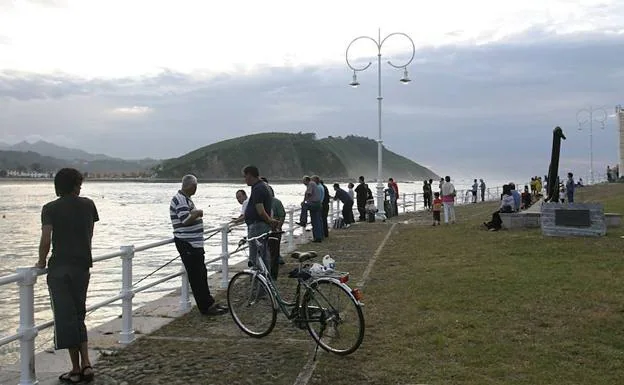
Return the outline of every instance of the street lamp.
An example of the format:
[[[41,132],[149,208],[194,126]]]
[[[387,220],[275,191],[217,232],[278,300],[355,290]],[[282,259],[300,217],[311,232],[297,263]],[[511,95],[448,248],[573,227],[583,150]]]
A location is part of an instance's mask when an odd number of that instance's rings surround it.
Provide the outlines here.
[[[589,168],[590,176],[590,184],[594,184],[593,167],[593,124],[596,123],[600,124],[601,129],[604,129],[606,120],[608,116],[606,110],[603,108],[595,108],[591,106],[587,109],[582,109],[577,112],[577,121],[579,125],[578,130],[581,131],[586,125],[589,129],[590,153],[590,164]]]
[[[383,147],[382,134],[382,101],[381,62],[382,54],[381,50],[383,45],[390,37],[397,36],[403,36],[409,40],[412,49],[411,56],[405,64],[401,65],[395,65],[390,61],[386,62],[392,67],[396,69],[403,69],[403,76],[400,80],[401,83],[406,84],[412,81],[408,76],[407,66],[413,61],[415,54],[415,45],[413,41],[407,34],[400,32],[391,33],[382,39],[380,29],[377,39],[367,36],[361,36],[356,38],[351,41],[346,50],[345,56],[347,65],[353,72],[353,80],[349,85],[355,88],[361,84],[357,80],[357,72],[364,71],[372,65],[372,61],[362,67],[354,67],[349,60],[349,50],[356,41],[364,39],[372,41],[377,48],[378,87],[378,94],[377,98],[378,102],[378,163],[377,186],[377,201],[378,215],[381,219],[385,219],[384,200],[384,186],[382,178],[382,151]]]

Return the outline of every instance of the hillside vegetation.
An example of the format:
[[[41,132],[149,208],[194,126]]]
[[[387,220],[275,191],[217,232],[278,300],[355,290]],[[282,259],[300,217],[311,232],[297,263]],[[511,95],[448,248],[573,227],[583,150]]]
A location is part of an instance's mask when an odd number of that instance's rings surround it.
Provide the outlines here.
[[[377,175],[377,142],[368,138],[349,136],[345,138],[331,137],[317,140],[314,133],[263,133],[226,140],[200,148],[178,158],[166,160],[155,169],[157,178],[177,178],[191,172],[201,178],[240,178],[242,167],[249,164],[257,165],[263,175],[274,179],[288,179],[299,178],[303,175],[317,174],[326,178],[354,178],[361,175],[371,178]],[[412,180],[438,177],[434,172],[410,160],[383,148],[383,175],[402,180]]]

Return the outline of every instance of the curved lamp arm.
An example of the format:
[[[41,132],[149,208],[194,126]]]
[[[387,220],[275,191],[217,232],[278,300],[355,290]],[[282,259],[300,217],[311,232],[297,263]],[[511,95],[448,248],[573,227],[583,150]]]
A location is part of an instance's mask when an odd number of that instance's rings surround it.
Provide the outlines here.
[[[386,62],[391,66],[398,69],[405,69],[413,60],[415,56],[415,51],[416,51],[414,42],[413,41],[407,34],[400,32],[396,32],[388,35],[382,40],[380,46],[379,44],[380,49],[387,40],[388,39],[393,36],[403,36],[408,39],[411,44],[412,48],[412,53],[410,59],[403,65],[395,65],[390,61]]]
[[[353,70],[355,72],[363,71],[369,68],[372,64],[372,62],[370,62],[366,65],[360,68],[354,67],[350,62],[348,56],[349,50],[354,43],[359,40],[364,39],[369,40],[373,42],[377,48],[379,54],[381,48],[380,44],[376,40],[371,37],[367,36],[359,36],[351,41],[346,50],[345,55],[346,62],[349,68]]]

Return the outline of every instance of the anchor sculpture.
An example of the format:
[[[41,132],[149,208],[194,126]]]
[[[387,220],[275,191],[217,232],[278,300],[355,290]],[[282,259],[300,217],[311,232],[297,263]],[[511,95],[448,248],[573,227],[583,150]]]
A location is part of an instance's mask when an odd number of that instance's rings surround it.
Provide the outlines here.
[[[553,131],[553,140],[551,156],[551,160],[548,174],[547,193],[546,202],[558,202],[558,173],[560,153],[561,141],[566,139],[562,129],[558,125]]]

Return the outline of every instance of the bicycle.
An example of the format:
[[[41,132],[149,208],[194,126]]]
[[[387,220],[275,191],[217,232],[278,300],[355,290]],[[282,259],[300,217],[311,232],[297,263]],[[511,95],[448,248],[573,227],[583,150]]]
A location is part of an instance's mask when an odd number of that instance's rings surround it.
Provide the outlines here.
[[[269,272],[261,255],[266,241],[269,237],[283,232],[272,231],[253,238],[240,240],[239,247],[246,242],[257,242],[256,263],[250,263],[251,267],[234,275],[228,285],[227,298],[231,316],[239,328],[251,337],[260,338],[267,336],[275,328],[278,309],[298,327],[307,330],[316,343],[316,352],[319,346],[326,351],[340,355],[349,355],[358,349],[364,339],[364,318],[362,310],[361,293],[359,289],[351,289],[346,283],[350,274],[343,272],[336,272],[325,275],[314,275],[309,265],[303,265],[318,255],[313,251],[292,253],[291,257],[299,262],[299,267],[293,270],[288,276],[297,280],[293,301],[288,301],[284,299]]]

